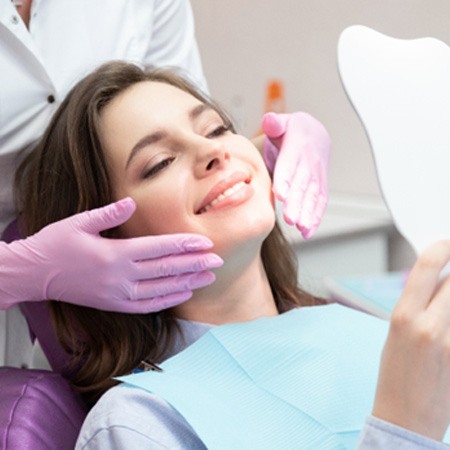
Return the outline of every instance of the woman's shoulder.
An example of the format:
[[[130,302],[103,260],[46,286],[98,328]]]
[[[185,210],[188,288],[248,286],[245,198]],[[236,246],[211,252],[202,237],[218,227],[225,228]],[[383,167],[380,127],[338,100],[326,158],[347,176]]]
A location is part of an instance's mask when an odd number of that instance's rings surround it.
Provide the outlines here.
[[[204,449],[203,444],[184,418],[164,400],[157,396],[141,389],[125,385],[118,385],[105,393],[89,413],[83,425],[77,442],[76,449],[105,449],[122,448],[120,442],[139,442],[146,448],[154,449],[163,448],[192,449]],[[141,448],[138,444],[137,448]]]

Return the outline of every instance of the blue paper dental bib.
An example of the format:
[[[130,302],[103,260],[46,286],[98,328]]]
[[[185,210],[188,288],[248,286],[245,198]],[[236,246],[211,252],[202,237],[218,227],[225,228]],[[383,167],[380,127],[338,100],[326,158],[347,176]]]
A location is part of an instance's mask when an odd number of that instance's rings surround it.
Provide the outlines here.
[[[304,449],[351,449],[355,447],[365,419],[372,410],[381,353],[388,332],[388,323],[376,318],[339,305],[305,307],[288,312],[276,317],[259,319],[251,322],[224,325],[214,328],[185,350],[162,364],[163,372],[144,372],[119,378],[130,385],[145,389],[163,398],[183,415],[209,449],[281,450]]]

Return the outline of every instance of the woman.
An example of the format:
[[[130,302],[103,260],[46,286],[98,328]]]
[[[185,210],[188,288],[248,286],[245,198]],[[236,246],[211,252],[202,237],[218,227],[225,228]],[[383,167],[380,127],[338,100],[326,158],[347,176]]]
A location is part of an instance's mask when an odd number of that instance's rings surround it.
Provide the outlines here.
[[[5,24],[5,36],[0,42],[0,95],[2,106],[0,120],[0,235],[15,216],[12,194],[12,175],[19,161],[41,136],[57,106],[75,81],[103,62],[113,59],[133,61],[148,67],[167,65],[182,68],[201,88],[207,88],[194,33],[194,19],[189,1],[171,0],[161,2],[119,1],[109,4],[106,10],[103,1],[63,4],[53,1],[16,0],[1,2],[0,21]],[[130,295],[136,285],[149,285],[146,281],[158,279],[161,270],[143,270],[138,273],[126,269],[140,256],[153,261],[172,255],[174,265],[173,274],[196,273],[198,265],[215,266],[207,261],[198,260],[190,247],[205,250],[211,243],[200,236],[169,236],[156,240],[148,238],[141,242],[123,241],[114,245],[98,236],[100,232],[116,223],[123,223],[133,212],[132,202],[126,202],[62,222],[37,236],[12,247],[0,242],[0,311],[23,302],[39,301],[54,297],[70,283],[72,296],[65,300],[106,310],[141,312],[155,311],[185,300],[197,285],[205,285],[206,279],[189,286],[189,282],[169,275],[146,293],[145,298]],[[327,197],[326,166],[328,161],[329,141],[326,133],[321,133],[320,125],[312,134],[307,114],[279,115],[267,116],[264,131],[277,142],[278,148],[265,141],[266,148],[277,157],[280,148],[284,148],[276,170],[279,179],[277,193],[285,202],[286,221],[297,226],[305,237],[312,236],[324,212]],[[310,174],[310,182],[299,186],[290,170],[298,164],[302,172]],[[89,296],[93,281],[89,275],[99,270],[105,281],[94,296]],[[64,236],[71,232],[73,245],[70,250],[79,264],[65,260]],[[280,191],[284,183],[294,183],[288,196]],[[86,278],[85,287],[76,284],[75,273]],[[300,203],[309,213],[299,218],[297,213]],[[143,243],[148,251],[136,252],[135,247]],[[114,288],[106,282],[110,277],[118,280]],[[40,264],[42,258],[48,259],[50,267]],[[51,288],[46,283],[47,277],[52,277]],[[305,148],[305,142],[311,145],[312,150]],[[148,300],[141,302],[131,302],[127,300]],[[176,254],[181,254],[182,264]],[[32,272],[34,278],[26,277]]]
[[[200,87],[207,88],[195,36],[195,23],[189,0],[117,0],[106,5],[102,0],[60,2],[56,0],[5,0],[0,3],[0,21],[3,25],[0,45],[0,233],[16,216],[12,194],[13,174],[18,164],[41,137],[53,114],[72,85],[99,64],[114,59],[135,62],[147,67],[166,65],[182,68]],[[84,212],[51,225],[37,235],[13,244],[0,243],[0,323],[5,322],[7,326],[0,326],[0,341],[7,343],[5,358],[0,354],[0,364],[19,366],[33,364],[27,324],[21,314],[25,316],[33,334],[44,340],[49,333],[42,300],[64,296],[66,301],[103,310],[142,313],[161,310],[184,301],[191,296],[192,290],[211,282],[212,278],[206,271],[217,264],[217,257],[205,253],[199,258],[197,250],[210,249],[211,242],[203,236],[148,236],[138,241],[130,240],[113,241],[101,238],[100,232],[125,221],[134,211],[133,201],[125,201],[88,213]],[[265,145],[277,159],[274,172],[277,182],[274,189],[283,201],[286,221],[297,226],[306,238],[312,236],[324,213],[327,196],[326,174],[329,152],[329,140],[321,125],[311,124],[309,115],[297,113],[292,115],[274,115],[266,120],[265,133],[274,140],[275,146],[266,138]],[[309,180],[299,185],[297,173],[307,173]],[[53,369],[58,370],[53,361],[55,355],[45,352]],[[172,260],[170,273],[163,272],[169,256]],[[304,212],[299,219],[298,211],[300,204]],[[83,284],[78,283],[79,276],[85,280]]]
[[[275,318],[288,310],[301,311],[323,302],[298,288],[294,261],[285,240],[276,226],[270,178],[263,161],[253,143],[235,133],[227,116],[214,104],[182,79],[164,72],[147,73],[132,65],[112,62],[100,68],[77,85],[57,111],[43,139],[18,172],[17,183],[27,233],[33,233],[50,223],[84,210],[101,206],[119,198],[131,196],[137,204],[137,211],[125,224],[108,232],[109,237],[124,238],[168,233],[191,232],[208,236],[224,263],[215,273],[215,285],[197,290],[190,300],[165,312],[136,316],[104,312],[62,303],[51,305],[60,341],[72,355],[75,367],[80,367],[72,382],[93,402],[115,383],[110,378],[130,373],[143,362],[153,367],[182,350],[214,326],[229,323],[255,322],[258,318]],[[394,448],[402,443],[438,448],[450,420],[450,393],[446,383],[450,369],[445,357],[446,320],[441,311],[450,311],[449,285],[444,284],[427,307],[437,283],[439,269],[450,257],[450,243],[441,243],[433,248],[417,264],[395,314],[385,350],[373,415],[366,422],[358,448]],[[78,448],[124,448],[128,444],[136,448],[206,448],[200,437],[185,418],[158,396],[144,391],[121,386],[110,390],[92,410],[81,433]],[[377,319],[356,313],[380,329],[383,339],[385,326]],[[431,324],[440,334],[425,333]],[[297,448],[308,446],[307,434]],[[321,312],[329,306],[308,309]]]

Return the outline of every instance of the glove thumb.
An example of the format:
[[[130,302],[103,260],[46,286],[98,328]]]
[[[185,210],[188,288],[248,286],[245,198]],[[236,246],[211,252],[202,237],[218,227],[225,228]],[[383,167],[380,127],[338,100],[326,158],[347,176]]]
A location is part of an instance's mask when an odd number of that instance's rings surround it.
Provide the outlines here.
[[[102,231],[113,228],[122,224],[130,218],[136,209],[136,205],[133,199],[129,197],[123,199],[100,208],[95,209],[78,214],[74,217],[75,221],[75,227],[79,230],[92,234],[99,233]]]
[[[285,133],[290,114],[279,114],[270,112],[263,115],[262,121],[262,129],[265,135],[271,139],[275,139],[281,137]]]

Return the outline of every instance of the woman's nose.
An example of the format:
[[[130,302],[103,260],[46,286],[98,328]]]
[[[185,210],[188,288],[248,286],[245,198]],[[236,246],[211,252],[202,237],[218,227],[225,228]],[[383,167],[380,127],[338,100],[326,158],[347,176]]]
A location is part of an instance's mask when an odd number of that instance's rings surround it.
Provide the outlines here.
[[[230,158],[229,154],[222,143],[208,139],[206,143],[204,142],[202,146],[198,149],[198,153],[196,167],[197,176],[206,176],[215,170],[218,170],[225,167]]]

